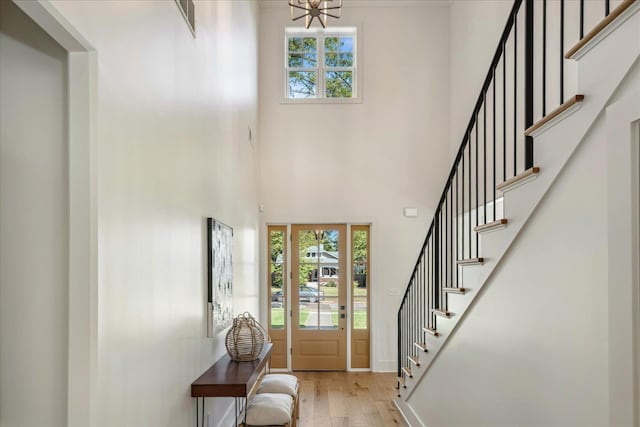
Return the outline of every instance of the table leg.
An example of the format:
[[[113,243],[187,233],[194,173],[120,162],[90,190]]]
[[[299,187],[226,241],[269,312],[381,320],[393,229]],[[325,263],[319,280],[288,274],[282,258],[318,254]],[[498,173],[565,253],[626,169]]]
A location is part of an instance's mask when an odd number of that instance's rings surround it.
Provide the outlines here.
[[[243,420],[245,427],[246,425],[246,420],[248,405],[248,399],[246,395],[244,398],[244,412],[243,416],[244,422]]]

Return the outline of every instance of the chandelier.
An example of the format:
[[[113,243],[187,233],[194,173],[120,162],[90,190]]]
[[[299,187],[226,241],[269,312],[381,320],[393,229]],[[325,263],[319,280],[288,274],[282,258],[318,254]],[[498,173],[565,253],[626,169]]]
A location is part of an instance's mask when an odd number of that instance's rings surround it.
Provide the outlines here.
[[[324,29],[326,28],[327,18],[329,17],[337,19],[340,18],[341,14],[342,0],[290,0],[288,1],[291,11],[291,17],[294,22],[305,17],[305,23],[307,30],[316,17]]]

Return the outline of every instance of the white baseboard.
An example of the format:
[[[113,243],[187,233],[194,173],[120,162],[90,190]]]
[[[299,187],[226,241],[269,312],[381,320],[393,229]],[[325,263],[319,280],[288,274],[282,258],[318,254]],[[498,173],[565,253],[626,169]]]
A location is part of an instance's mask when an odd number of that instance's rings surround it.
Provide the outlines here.
[[[397,370],[397,365],[398,361],[396,360],[378,360],[373,366],[372,372],[396,372]]]
[[[400,399],[394,399],[393,403],[403,420],[406,425],[410,427],[426,427],[415,414],[412,409],[408,406],[404,400]]]
[[[234,410],[236,405],[232,402],[228,407],[224,414],[221,418],[216,417],[215,414],[211,413],[206,414],[207,420],[206,427],[237,427],[235,424],[235,414]],[[243,418],[243,412],[238,414],[238,421],[240,422]],[[216,419],[218,420],[216,424]]]

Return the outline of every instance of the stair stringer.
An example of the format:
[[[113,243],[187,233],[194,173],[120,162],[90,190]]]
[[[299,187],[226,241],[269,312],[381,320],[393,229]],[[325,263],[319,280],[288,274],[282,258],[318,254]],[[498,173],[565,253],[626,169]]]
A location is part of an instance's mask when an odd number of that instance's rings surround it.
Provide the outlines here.
[[[585,95],[583,106],[578,110],[555,121],[535,137],[535,165],[541,168],[537,178],[504,194],[504,216],[509,222],[506,228],[480,236],[480,253],[485,259],[484,265],[461,267],[462,286],[469,290],[465,295],[448,295],[449,310],[455,315],[448,319],[438,318],[438,338],[425,334],[429,352],[419,354],[420,366],[414,366],[412,370],[413,378],[406,378],[406,389],[400,388],[399,395],[403,406],[414,412],[408,400],[419,387],[421,380],[464,318],[464,314],[481,294],[482,287],[486,283],[525,225],[581,142],[588,134],[599,115],[603,113],[610,100],[638,60],[640,53],[640,14],[636,13],[640,8],[634,6],[633,15],[580,59],[578,65],[578,92]],[[626,46],[622,53],[620,46]]]

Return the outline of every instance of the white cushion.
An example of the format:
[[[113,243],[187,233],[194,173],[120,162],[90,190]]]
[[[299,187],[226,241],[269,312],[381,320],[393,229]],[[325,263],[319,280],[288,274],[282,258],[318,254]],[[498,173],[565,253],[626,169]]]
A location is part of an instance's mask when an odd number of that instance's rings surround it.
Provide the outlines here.
[[[269,374],[264,376],[262,381],[256,393],[280,393],[287,394],[293,397],[296,396],[298,389],[298,379],[294,375],[284,374]]]
[[[246,418],[247,425],[256,426],[283,425],[291,422],[291,418],[293,410],[293,398],[287,394],[269,393],[256,394],[249,404],[247,409]]]

